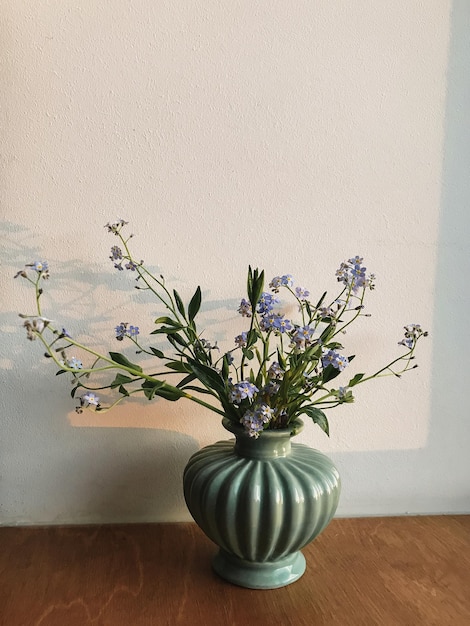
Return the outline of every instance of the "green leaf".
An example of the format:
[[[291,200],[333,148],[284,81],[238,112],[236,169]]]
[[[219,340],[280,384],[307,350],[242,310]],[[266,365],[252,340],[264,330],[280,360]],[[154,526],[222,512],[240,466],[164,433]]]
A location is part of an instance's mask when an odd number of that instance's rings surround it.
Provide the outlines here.
[[[157,357],[160,358],[164,358],[165,356],[163,352],[153,347],[149,347],[150,351]]]
[[[312,405],[307,405],[309,406],[301,407],[300,412],[308,416],[312,419],[315,424],[319,425],[322,430],[329,436],[329,426],[327,418],[324,412]]]
[[[320,340],[322,344],[327,344],[334,334],[336,329],[334,324],[329,324],[325,329],[320,336]]]
[[[165,364],[166,367],[180,373],[189,373],[191,370],[188,365],[184,363],[181,361],[172,361]]]
[[[181,323],[171,318],[166,316],[162,316],[162,317],[157,318],[154,323],[157,324],[167,324],[171,326],[179,327],[180,328],[182,327]]]
[[[254,354],[253,351],[246,348],[242,348],[242,352],[245,357],[249,360],[253,359],[254,358]]]
[[[113,389],[123,384],[127,384],[133,382],[134,379],[120,373],[118,373],[115,378],[110,385],[110,388]]]
[[[315,309],[318,309],[322,304],[327,294],[326,290],[321,297],[320,299],[315,306]]]
[[[165,384],[163,381],[149,381],[147,380],[142,383],[141,387],[143,390],[146,397],[150,400],[153,398],[157,390]]]
[[[175,347],[177,347],[177,345],[180,345],[187,348],[188,344],[178,333],[169,333],[171,334],[167,334],[167,338],[170,343]]]
[[[176,303],[178,310],[183,317],[184,318],[186,318],[186,314],[183,302],[180,296],[176,290],[174,288],[173,293]]]
[[[122,384],[119,388],[118,392],[125,396],[129,396],[130,395],[127,391],[123,385]]]
[[[57,376],[67,372],[67,370],[61,369],[57,371],[55,375]]]
[[[225,384],[223,378],[213,369],[200,363],[191,359],[188,359],[188,365],[201,383],[209,389],[213,390],[220,394],[225,394]]]
[[[259,336],[258,331],[257,333],[256,329],[252,329],[248,332],[247,337],[247,343],[246,348],[250,348],[252,346],[256,343]]]
[[[247,283],[247,294],[249,299],[251,299],[251,295],[253,286],[253,272],[251,267],[250,264],[248,268]]]
[[[174,327],[163,326],[151,332],[150,334],[164,334],[168,335],[177,333],[184,327],[180,325],[178,327],[174,326]]]
[[[283,354],[282,353],[279,348],[277,350],[278,362],[281,368],[285,371],[287,368],[287,364]]]
[[[202,297],[201,294],[201,290],[199,286],[198,286],[188,306],[188,314],[190,322],[193,321],[199,311],[201,304]]]
[[[73,399],[75,395],[77,390],[82,386],[79,383],[78,385],[74,387],[71,391],[71,396]]]
[[[253,271],[250,265],[248,270],[247,285],[247,290],[248,298],[254,311],[263,290],[264,284],[264,271],[259,272],[258,267]]]
[[[323,384],[327,383],[335,378],[340,374],[340,370],[336,368],[331,364],[329,364],[323,371],[322,378]]]
[[[348,386],[352,387],[353,386],[357,384],[365,375],[364,373],[358,373],[349,381]]]
[[[189,383],[196,379],[196,375],[192,373],[191,373],[179,382],[176,386],[181,389],[183,388]]]
[[[159,388],[155,391],[155,395],[163,398],[169,401],[177,401],[185,395],[183,391],[179,392],[174,388],[164,386]]]
[[[230,367],[229,354],[231,353],[226,353],[223,358],[222,363],[222,376],[224,380],[224,381],[228,381],[229,376],[230,372]]]
[[[341,343],[337,342],[332,342],[328,344],[324,347],[328,347],[330,349],[334,350],[343,349],[343,345]]]
[[[109,352],[110,359],[116,363],[132,369],[138,372],[143,372],[142,368],[138,365],[134,364],[128,360],[125,356],[120,353],[113,352]]]

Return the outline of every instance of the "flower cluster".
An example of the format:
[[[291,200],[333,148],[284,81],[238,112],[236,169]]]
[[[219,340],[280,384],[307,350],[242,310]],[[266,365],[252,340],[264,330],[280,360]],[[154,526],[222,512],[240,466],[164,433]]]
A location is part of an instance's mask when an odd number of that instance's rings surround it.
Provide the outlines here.
[[[322,367],[326,368],[329,365],[341,371],[345,369],[349,363],[348,358],[331,349],[330,349],[323,352],[322,359]]]
[[[26,317],[23,325],[26,329],[27,334],[27,338],[31,341],[35,340],[38,335],[42,334],[43,330],[47,327],[51,320],[45,318],[40,316],[34,317]],[[23,317],[23,315],[20,316]]]
[[[49,265],[45,260],[31,262],[16,274],[35,286],[36,315],[22,316],[28,339],[42,342],[46,357],[55,363],[59,374],[69,373],[73,382],[72,396],[78,399],[77,412],[87,409],[105,411],[132,395],[141,393],[149,400],[159,397],[174,401],[185,397],[242,426],[250,437],[257,438],[266,429],[286,428],[300,416],[305,415],[327,433],[329,428],[325,410],[354,401],[355,386],[382,376],[398,376],[415,367],[413,361],[417,342],[428,334],[417,323],[405,326],[401,353],[374,373],[357,372],[346,378],[341,386],[332,386],[332,381],[349,369],[354,358],[340,342],[347,327],[360,318],[369,316],[364,312],[366,292],[374,288],[374,274],[367,274],[362,257],[356,256],[342,263],[335,275],[341,286],[339,293],[331,301],[325,292],[318,301],[311,301],[309,289],[296,285],[292,274],[276,275],[269,283],[270,291],[264,291],[264,272],[249,267],[246,297],[242,298],[238,309],[244,324],[231,345],[220,351],[216,341],[209,341],[198,331],[196,321],[201,305],[201,288],[197,287],[187,306],[176,290],[167,288],[163,276],[156,276],[131,255],[128,238],[122,234],[127,222],[120,220],[106,225],[107,231],[117,237],[117,245],[112,245],[109,257],[117,271],[125,269],[135,272],[140,289],[152,293],[165,310],[156,320],[151,336],[166,340],[166,344],[151,345],[142,339],[139,326],[120,321],[114,328],[115,340],[130,340],[137,353],[158,361],[168,375],[177,375],[178,381],[173,385],[153,372],[160,371],[152,363],[148,371],[120,352],[99,353],[76,340],[61,326],[56,329],[53,322],[42,314],[42,280],[49,277]],[[107,390],[118,398],[109,405],[103,405],[96,390]],[[284,295],[297,305],[298,315],[286,317]],[[103,381],[111,372],[114,378]]]
[[[248,381],[243,381],[233,385],[230,391],[230,401],[235,405],[240,405],[244,399],[252,399],[259,390],[256,386]]]
[[[116,335],[116,340],[122,341],[126,337],[135,338],[139,333],[139,327],[131,325],[125,322],[121,322],[115,329]]]
[[[405,332],[404,335],[404,339],[398,342],[399,345],[403,345],[407,348],[411,349],[415,346],[418,339],[422,336],[427,336],[428,334],[427,332],[422,330],[421,326],[418,324],[412,324],[404,327]]]
[[[374,274],[366,275],[366,267],[362,267],[363,257],[356,256],[345,262],[341,263],[340,268],[336,271],[337,280],[353,290],[353,293],[357,293],[359,290],[367,287],[373,290],[375,276]]]
[[[252,437],[258,438],[260,434],[273,418],[274,410],[265,403],[262,403],[253,410],[247,410],[240,420],[247,433]]]

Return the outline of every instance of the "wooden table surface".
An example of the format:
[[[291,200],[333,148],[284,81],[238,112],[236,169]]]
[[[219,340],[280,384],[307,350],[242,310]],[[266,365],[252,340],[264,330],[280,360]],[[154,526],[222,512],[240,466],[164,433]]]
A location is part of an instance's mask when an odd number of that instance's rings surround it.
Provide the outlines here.
[[[308,570],[300,580],[285,588],[259,591],[240,588],[220,580],[211,570],[210,559],[217,549],[194,524],[162,524],[49,527],[0,527],[0,625],[5,626],[170,626],[176,625],[257,626],[387,625],[408,626],[470,626],[470,516],[428,516],[424,517],[337,519],[304,551]]]

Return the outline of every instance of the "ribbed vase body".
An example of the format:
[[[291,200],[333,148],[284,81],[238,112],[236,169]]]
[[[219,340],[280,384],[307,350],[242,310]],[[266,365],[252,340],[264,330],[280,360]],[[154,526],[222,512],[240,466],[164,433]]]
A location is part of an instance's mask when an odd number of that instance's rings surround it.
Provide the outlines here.
[[[240,428],[224,419],[224,426],[235,433],[236,440],[222,441],[204,448],[193,455],[187,464],[184,475],[184,492],[188,509],[197,523],[208,537],[221,548],[212,565],[218,574],[236,584],[253,588],[273,588],[287,585],[300,577],[305,569],[305,560],[300,550],[317,536],[329,523],[337,507],[340,491],[340,480],[338,472],[329,458],[319,452],[301,444],[291,444],[291,430],[264,431],[258,439],[252,439]]]

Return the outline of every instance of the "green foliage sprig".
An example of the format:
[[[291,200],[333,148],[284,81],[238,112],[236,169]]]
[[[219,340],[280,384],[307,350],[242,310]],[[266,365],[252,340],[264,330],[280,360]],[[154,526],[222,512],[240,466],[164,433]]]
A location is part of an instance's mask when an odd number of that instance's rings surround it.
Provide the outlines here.
[[[364,311],[366,293],[374,288],[375,277],[367,273],[361,257],[354,257],[343,263],[335,274],[341,288],[335,299],[329,300],[326,291],[314,304],[307,289],[295,285],[291,275],[275,276],[269,284],[270,291],[265,291],[265,272],[249,267],[247,279],[247,299],[242,298],[238,311],[247,321],[246,328],[235,339],[233,347],[221,355],[218,346],[201,336],[196,322],[202,303],[201,288],[197,287],[187,306],[177,291],[168,288],[162,275],[157,276],[133,256],[123,230],[128,222],[120,220],[106,225],[108,231],[117,237],[119,244],[112,246],[110,258],[116,270],[136,273],[137,289],[150,292],[164,308],[163,314],[156,319],[152,335],[166,340],[167,349],[141,343],[139,327],[122,322],[115,328],[117,341],[133,341],[137,353],[152,357],[152,365],[147,371],[120,352],[100,353],[74,339],[65,328],[58,329],[42,312],[43,281],[51,276],[47,262],[41,260],[27,265],[15,275],[24,278],[34,286],[36,312],[32,315],[22,315],[28,339],[41,341],[45,350],[45,356],[57,366],[57,375],[70,374],[73,383],[71,395],[78,400],[77,412],[89,409],[100,411],[108,410],[130,396],[142,394],[149,400],[159,397],[172,401],[186,398],[243,425],[251,437],[258,437],[264,429],[285,428],[301,415],[306,415],[328,435],[329,427],[325,410],[354,401],[354,388],[370,380],[384,376],[399,377],[405,372],[418,366],[413,363],[417,341],[428,334],[416,323],[404,327],[404,336],[399,343],[405,351],[372,374],[356,373],[341,386],[335,387],[330,384],[347,369],[355,355],[345,355],[340,339],[347,328],[360,317],[368,316]],[[288,319],[279,307],[281,290],[298,306],[298,321]],[[118,397],[108,405],[103,405],[96,391],[112,391]],[[103,375],[108,378],[103,385],[92,381]],[[179,381],[171,385],[167,378],[176,374]],[[81,360],[85,357],[91,362],[86,367]]]

